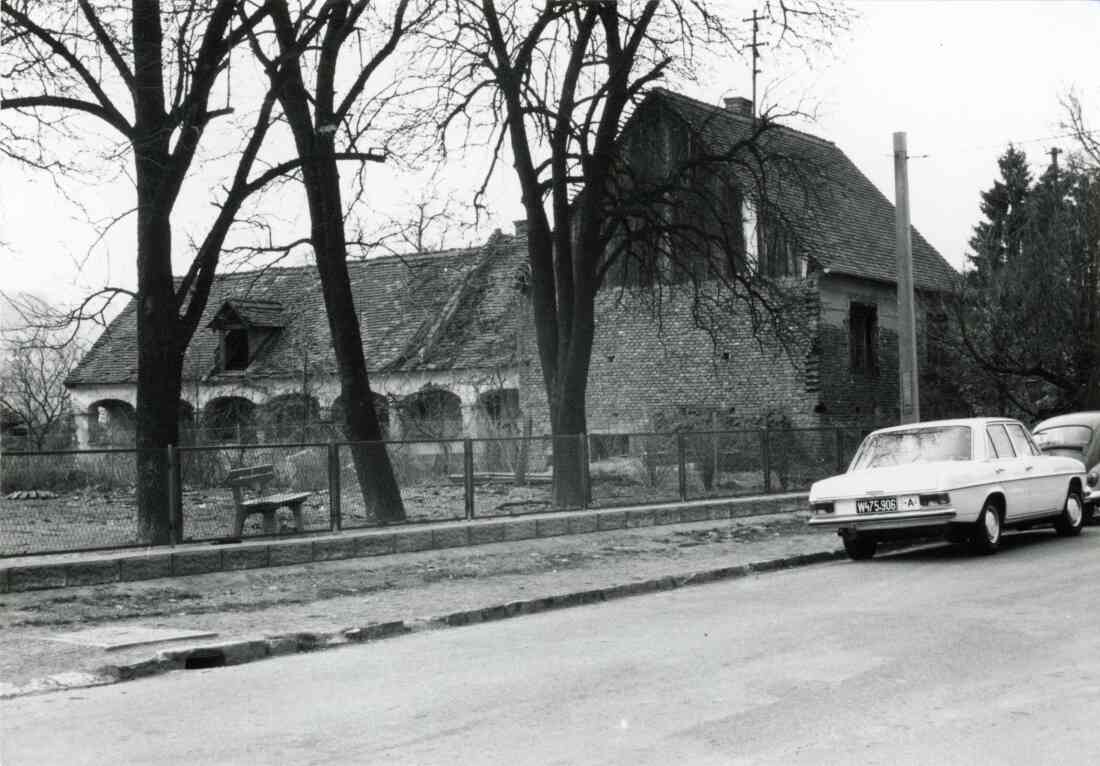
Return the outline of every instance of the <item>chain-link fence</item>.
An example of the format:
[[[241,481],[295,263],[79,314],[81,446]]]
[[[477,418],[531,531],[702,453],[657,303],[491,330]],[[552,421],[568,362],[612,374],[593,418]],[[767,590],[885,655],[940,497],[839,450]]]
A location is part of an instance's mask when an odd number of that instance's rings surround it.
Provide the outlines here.
[[[0,457],[0,556],[6,556],[139,545],[136,515],[136,449],[25,453],[3,452]]]
[[[606,434],[589,436],[589,476],[592,506],[607,507],[674,501],[680,498],[679,480],[680,464],[677,434],[659,433],[640,433],[636,434]]]
[[[237,538],[234,526],[239,506],[266,497],[305,495],[298,506],[301,526],[288,505],[275,510],[272,524],[277,532],[308,532],[329,531],[332,527],[328,490],[328,446],[324,444],[290,444],[286,445],[237,445],[222,447],[184,447],[179,449],[181,540],[186,541]],[[261,513],[252,513],[245,518],[241,536],[246,537],[262,534],[264,518]],[[235,488],[230,475],[241,469],[252,469],[260,478]]]
[[[472,517],[494,517],[520,515],[555,510],[553,487],[555,440],[559,445],[558,458],[577,466],[573,473],[579,486],[583,487],[583,455],[578,437],[564,437],[537,436],[533,437],[509,437],[470,440],[472,470],[470,477],[471,506],[470,511]],[[561,507],[583,507],[583,502],[562,502]]]
[[[686,492],[688,499],[700,499],[758,494],[768,491],[768,452],[765,448],[768,433],[763,430],[741,430],[683,433],[686,477]]]
[[[359,478],[385,469],[379,461],[383,455],[390,463],[407,522],[438,522],[582,508],[596,508],[742,496],[808,489],[815,480],[844,471],[866,430],[826,428],[663,433],[635,433],[394,441],[365,443],[230,444],[169,449],[170,479],[163,491],[175,542],[240,539],[266,535],[314,533],[380,525],[372,497],[365,497]],[[0,458],[3,511],[0,515],[0,556],[139,545],[135,450],[93,450],[44,453],[4,453]],[[241,483],[242,470],[251,478]]]
[[[373,510],[367,507],[359,476],[359,470],[368,471],[377,470],[372,459],[372,452],[387,454],[400,493],[406,519],[411,522],[442,521],[466,518],[464,454],[463,440],[409,440],[375,443],[351,443],[338,445],[342,528],[355,528],[379,524]],[[361,461],[362,468],[357,468],[357,461]]]

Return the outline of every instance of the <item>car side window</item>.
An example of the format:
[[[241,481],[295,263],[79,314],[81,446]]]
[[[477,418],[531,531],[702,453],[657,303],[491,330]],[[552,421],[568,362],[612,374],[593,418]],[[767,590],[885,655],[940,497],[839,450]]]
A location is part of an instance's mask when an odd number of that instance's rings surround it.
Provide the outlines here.
[[[997,424],[987,426],[987,433],[993,444],[995,456],[1002,459],[1015,457],[1015,453],[1008,435],[1003,425]]]
[[[1043,456],[1044,454],[1035,441],[1032,435],[1025,429],[1023,431],[1033,456]]]
[[[988,427],[986,431],[987,453],[988,457],[993,458],[999,457],[997,453],[996,447],[989,432]]]
[[[1009,423],[1004,426],[1007,431],[1014,449],[1018,456],[1033,456],[1035,453],[1033,446],[1026,432],[1021,425],[1014,423]]]

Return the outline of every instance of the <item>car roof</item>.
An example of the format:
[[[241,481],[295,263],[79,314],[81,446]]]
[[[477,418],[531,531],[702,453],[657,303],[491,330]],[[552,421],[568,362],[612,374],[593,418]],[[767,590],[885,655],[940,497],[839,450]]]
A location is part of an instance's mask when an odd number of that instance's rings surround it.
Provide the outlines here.
[[[988,425],[996,423],[1019,423],[1019,421],[1005,417],[977,417],[971,418],[952,419],[920,422],[900,425],[876,430],[872,433],[885,433],[900,432],[933,428],[952,427],[964,426],[974,428],[983,428]]]
[[[1087,426],[1095,429],[1100,427],[1100,411],[1083,411],[1085,412],[1069,413],[1046,419],[1037,424],[1032,430],[1037,431],[1042,429],[1065,426]]]

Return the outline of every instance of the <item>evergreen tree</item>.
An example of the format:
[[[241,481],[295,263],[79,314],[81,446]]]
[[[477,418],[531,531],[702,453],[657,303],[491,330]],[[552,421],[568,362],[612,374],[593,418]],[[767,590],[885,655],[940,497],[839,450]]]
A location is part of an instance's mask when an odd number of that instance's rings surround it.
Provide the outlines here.
[[[1009,414],[1036,419],[1060,412],[1097,406],[1095,370],[1100,363],[1097,315],[1097,268],[1095,248],[1089,248],[1090,173],[1073,154],[1062,168],[1053,163],[1032,183],[1024,154],[1010,147],[999,161],[1001,177],[982,197],[983,221],[975,226],[970,260],[975,269],[968,273],[958,313],[959,340],[964,351],[957,376],[972,411],[988,414]]]
[[[981,284],[986,284],[1002,268],[1008,263],[1018,259],[1021,249],[1022,234],[1026,224],[1026,203],[1032,180],[1025,153],[1010,145],[1006,151],[998,160],[1000,177],[988,191],[982,193],[981,211],[985,219],[975,226],[969,244],[972,251],[968,258],[974,266],[973,277]]]

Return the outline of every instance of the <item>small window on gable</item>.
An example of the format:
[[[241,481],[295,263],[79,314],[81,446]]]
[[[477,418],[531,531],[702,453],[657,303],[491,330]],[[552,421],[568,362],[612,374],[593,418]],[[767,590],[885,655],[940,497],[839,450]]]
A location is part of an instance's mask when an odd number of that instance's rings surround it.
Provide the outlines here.
[[[248,331],[242,328],[226,329],[224,336],[224,370],[243,370],[248,367],[250,360]]]
[[[785,224],[778,213],[765,207],[758,208],[756,204],[746,198],[741,204],[742,235],[744,244],[745,258],[751,270],[760,275],[773,278],[792,277],[806,277],[807,261],[799,255]]]
[[[853,303],[849,307],[849,337],[850,367],[851,371],[870,375],[877,375],[879,370],[878,357],[878,339],[877,306],[873,304]]]

